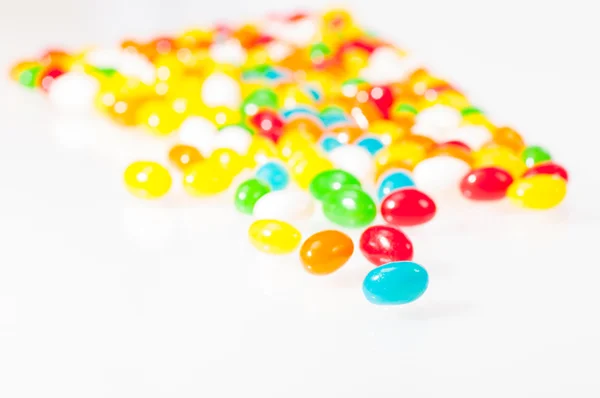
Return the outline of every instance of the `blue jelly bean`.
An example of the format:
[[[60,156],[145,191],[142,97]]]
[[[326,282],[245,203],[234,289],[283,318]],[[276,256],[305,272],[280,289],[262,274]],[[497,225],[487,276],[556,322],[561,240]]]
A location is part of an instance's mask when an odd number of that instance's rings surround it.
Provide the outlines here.
[[[363,292],[368,301],[374,304],[381,305],[395,305],[406,304],[416,300],[426,291],[429,281],[429,277],[427,271],[420,265],[411,261],[405,261],[403,262],[394,262],[382,265],[374,269],[368,273],[363,283]]]
[[[288,170],[281,163],[275,162],[267,162],[258,169],[256,173],[256,178],[261,181],[267,184],[273,190],[281,190],[286,188],[289,183],[290,178]]]
[[[380,201],[389,194],[394,191],[399,189],[416,186],[411,176],[407,172],[400,170],[394,170],[385,176],[378,185],[378,189],[377,193],[379,201]]]
[[[361,139],[357,142],[357,146],[360,146],[366,149],[373,155],[374,155],[382,149],[384,148],[384,146],[383,142],[379,139],[375,137],[366,137]]]
[[[336,148],[337,148],[343,145],[342,143],[337,140],[337,138],[330,136],[326,136],[320,141],[320,145],[322,149],[326,152],[329,152]]]

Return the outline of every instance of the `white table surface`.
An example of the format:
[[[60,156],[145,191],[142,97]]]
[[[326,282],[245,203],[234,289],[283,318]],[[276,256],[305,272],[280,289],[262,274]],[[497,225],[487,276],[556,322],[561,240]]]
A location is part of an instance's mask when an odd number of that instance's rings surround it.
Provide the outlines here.
[[[10,63],[54,45],[75,48],[94,43],[109,43],[124,36],[146,36],[215,20],[241,19],[245,6],[253,16],[275,9],[294,9],[292,1],[256,1],[246,7],[241,1],[196,2],[147,0],[143,1],[7,0],[0,7],[0,120],[0,397],[120,398],[145,397],[451,397],[596,398],[600,396],[598,307],[600,303],[598,242],[600,230],[598,158],[600,153],[600,73],[598,7],[590,0],[574,0],[569,2],[445,0],[402,1],[390,6],[385,0],[351,1],[360,20],[418,54],[437,71],[463,88],[496,122],[515,126],[530,142],[545,145],[571,173],[569,197],[560,208],[543,213],[518,211],[505,204],[454,208],[447,203],[434,223],[408,231],[416,248],[416,260],[428,268],[432,282],[425,296],[410,306],[387,308],[371,306],[361,295],[361,281],[370,267],[357,252],[350,263],[332,277],[318,278],[305,274],[296,257],[276,258],[255,254],[245,237],[248,220],[236,214],[229,202],[191,200],[176,190],[167,200],[152,206],[129,197],[121,183],[122,167],[134,159],[164,157],[164,145],[143,135],[123,131],[103,121],[60,118],[42,96],[22,90],[6,78]],[[294,2],[320,6],[317,1]],[[324,226],[310,225],[303,232]]]

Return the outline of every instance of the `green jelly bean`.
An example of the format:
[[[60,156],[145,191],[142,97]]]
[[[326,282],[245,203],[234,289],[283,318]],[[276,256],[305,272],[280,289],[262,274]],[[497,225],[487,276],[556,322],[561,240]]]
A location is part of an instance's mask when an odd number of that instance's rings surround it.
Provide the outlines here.
[[[26,87],[31,88],[35,88],[37,81],[37,79],[43,67],[37,65],[25,70],[19,75],[18,80],[20,84]]]
[[[461,110],[461,113],[463,117],[470,116],[470,115],[483,114],[483,112],[481,109],[474,107],[466,107]]]
[[[370,196],[359,188],[353,187],[349,187],[329,193],[323,200],[323,211],[326,217],[331,221],[343,227],[352,228],[364,227],[372,223],[376,216],[377,212],[376,204]]]
[[[242,213],[252,215],[255,206],[259,199],[271,191],[268,185],[254,178],[246,181],[239,185],[235,194],[235,207]]]
[[[242,113],[246,115],[253,115],[261,108],[279,109],[278,101],[278,97],[276,93],[271,89],[267,88],[262,88],[254,91],[246,97],[242,104]]]
[[[324,197],[330,193],[344,188],[354,187],[359,189],[361,188],[361,184],[359,180],[351,174],[341,169],[332,169],[320,173],[314,177],[310,184],[309,189],[312,195],[318,200],[323,200]]]
[[[539,146],[529,146],[523,150],[521,156],[527,167],[531,167],[539,163],[552,160],[550,153],[543,148]]]

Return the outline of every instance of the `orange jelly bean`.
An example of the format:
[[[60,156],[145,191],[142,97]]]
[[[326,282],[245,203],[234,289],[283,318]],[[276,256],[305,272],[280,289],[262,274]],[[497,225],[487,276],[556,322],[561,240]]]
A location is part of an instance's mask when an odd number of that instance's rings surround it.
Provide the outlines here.
[[[198,149],[189,145],[179,144],[174,146],[173,146],[169,152],[169,159],[175,167],[182,171],[191,165],[199,162],[203,160],[203,156],[201,154]]]
[[[523,139],[520,134],[513,129],[509,127],[501,127],[495,130],[493,141],[489,144],[495,144],[499,146],[507,147],[516,153],[520,153],[525,147],[525,143]]]
[[[426,151],[430,151],[431,150],[436,146],[436,142],[432,139],[423,135],[411,134],[406,136],[403,140],[403,142],[413,142],[418,144],[422,146]]]
[[[325,275],[333,273],[343,266],[352,256],[354,249],[354,245],[351,239],[344,233],[334,230],[325,230],[317,233],[308,238],[301,247],[300,252],[300,258],[305,269],[309,272],[316,275]]]
[[[460,159],[470,165],[474,162],[472,152],[468,149],[461,145],[456,145],[452,143],[444,143],[436,146],[428,152],[428,157],[443,156],[449,156]]]

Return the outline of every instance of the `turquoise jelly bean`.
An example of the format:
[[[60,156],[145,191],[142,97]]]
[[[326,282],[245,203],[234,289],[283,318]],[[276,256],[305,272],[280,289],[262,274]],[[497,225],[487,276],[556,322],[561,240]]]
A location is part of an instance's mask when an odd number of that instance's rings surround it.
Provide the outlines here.
[[[328,137],[324,137],[320,142],[321,147],[325,152],[329,152],[336,148],[337,148],[343,145],[343,144],[338,141],[335,137],[329,136]]]
[[[411,261],[395,262],[382,265],[374,269],[368,273],[363,283],[363,292],[368,301],[374,304],[381,305],[395,305],[406,304],[416,300],[426,291],[429,281],[429,277],[427,271],[420,265]]]
[[[281,190],[286,188],[289,183],[290,178],[289,173],[285,167],[281,163],[275,162],[267,162],[258,169],[256,173],[256,178],[261,181],[267,184],[273,190]]]
[[[366,149],[373,155],[374,155],[382,149],[384,148],[384,145],[380,139],[373,137],[366,137],[361,139],[357,142],[357,146],[360,146]]]
[[[380,201],[389,194],[394,191],[399,189],[416,186],[411,176],[407,172],[400,170],[394,170],[385,176],[381,181],[378,186],[377,196]]]

